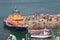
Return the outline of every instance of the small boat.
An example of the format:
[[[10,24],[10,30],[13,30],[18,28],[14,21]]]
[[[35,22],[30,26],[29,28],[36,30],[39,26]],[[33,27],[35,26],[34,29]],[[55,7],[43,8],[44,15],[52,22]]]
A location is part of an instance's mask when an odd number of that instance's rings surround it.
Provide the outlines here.
[[[4,23],[3,21],[5,27],[9,27],[13,29],[17,29],[17,30],[22,32],[27,31],[27,29],[28,25],[26,24],[23,17],[20,13],[19,10],[15,9],[13,14],[4,19]]]
[[[58,30],[57,33],[60,37],[60,30]]]
[[[58,35],[56,35],[55,40],[60,40],[60,36]]]
[[[15,35],[10,34],[8,38],[6,39],[9,40],[17,40],[17,39]]]
[[[55,36],[56,40],[60,40],[60,28],[57,32],[57,35]]]
[[[47,38],[52,37],[52,33],[51,30],[45,29],[41,29],[43,30],[31,30],[31,32],[30,33],[32,38]]]

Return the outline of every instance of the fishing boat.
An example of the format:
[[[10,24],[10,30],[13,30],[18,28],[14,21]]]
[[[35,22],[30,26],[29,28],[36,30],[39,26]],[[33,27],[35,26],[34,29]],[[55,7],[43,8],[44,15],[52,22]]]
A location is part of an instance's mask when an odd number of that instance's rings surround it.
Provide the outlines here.
[[[16,29],[22,32],[27,31],[27,29],[28,25],[26,24],[24,19],[22,15],[21,15],[19,10],[15,9],[12,15],[10,15],[6,18],[4,19],[4,23],[3,21],[5,27],[9,27],[15,29]]]
[[[47,38],[52,37],[52,35],[51,30],[45,29],[41,29],[43,30],[31,30],[31,34],[30,32],[31,36],[31,38]]]

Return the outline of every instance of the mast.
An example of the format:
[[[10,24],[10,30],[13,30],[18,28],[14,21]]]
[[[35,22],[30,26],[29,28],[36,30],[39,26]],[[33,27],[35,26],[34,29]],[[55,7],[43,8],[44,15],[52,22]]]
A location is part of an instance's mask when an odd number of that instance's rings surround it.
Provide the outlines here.
[[[20,12],[17,8],[15,5],[14,10],[13,12],[16,13],[20,13]]]

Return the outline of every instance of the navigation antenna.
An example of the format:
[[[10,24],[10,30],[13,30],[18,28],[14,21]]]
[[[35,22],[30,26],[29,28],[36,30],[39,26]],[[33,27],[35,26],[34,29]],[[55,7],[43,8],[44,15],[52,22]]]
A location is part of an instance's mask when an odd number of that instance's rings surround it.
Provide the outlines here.
[[[20,12],[15,5],[14,10],[15,13],[20,13]]]

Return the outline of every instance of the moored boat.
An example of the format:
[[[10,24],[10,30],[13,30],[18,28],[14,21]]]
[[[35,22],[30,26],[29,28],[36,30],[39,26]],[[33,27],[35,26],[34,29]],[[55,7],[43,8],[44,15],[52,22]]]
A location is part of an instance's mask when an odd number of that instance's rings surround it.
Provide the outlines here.
[[[41,29],[43,30],[31,30],[31,37],[34,38],[47,38],[52,37],[52,35],[51,30],[45,29]]]
[[[17,39],[15,35],[10,34],[8,38],[6,39],[9,40],[17,40]]]
[[[55,38],[55,40],[60,40],[60,36],[58,35],[56,35]]]
[[[19,10],[15,9],[13,14],[4,19],[4,23],[3,21],[5,27],[9,27],[15,29],[16,29],[22,32],[23,30],[23,32],[28,30],[27,29],[28,26],[25,22],[22,15],[20,14]]]
[[[58,30],[57,33],[60,37],[60,30]]]

